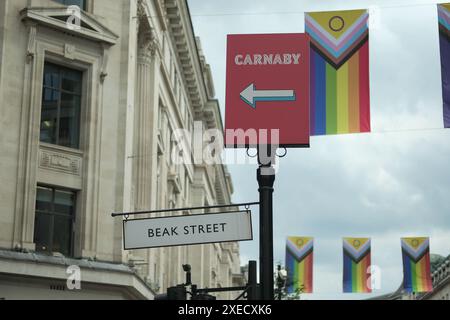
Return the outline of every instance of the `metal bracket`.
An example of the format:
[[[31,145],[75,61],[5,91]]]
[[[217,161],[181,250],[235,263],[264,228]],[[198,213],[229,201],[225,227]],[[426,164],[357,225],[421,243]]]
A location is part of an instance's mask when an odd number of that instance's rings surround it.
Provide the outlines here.
[[[251,155],[249,152],[250,148],[247,148],[246,151],[247,156],[250,158],[254,158],[258,157],[258,150],[255,155]]]
[[[281,155],[280,156],[277,152],[276,155],[277,157],[282,158],[286,157],[287,153],[288,153],[287,148],[284,147],[283,150],[284,148],[284,153]]]
[[[205,206],[197,207],[179,208],[169,209],[165,209],[146,211],[135,212],[117,213],[112,213],[111,216],[114,217],[121,216],[125,217],[127,221],[130,215],[138,215],[158,213],[177,212],[197,210],[215,209],[226,208],[234,208],[244,206],[248,212],[251,206],[259,206],[260,202],[249,202],[247,203],[231,204],[225,205]],[[235,210],[229,212],[241,212],[236,210]]]

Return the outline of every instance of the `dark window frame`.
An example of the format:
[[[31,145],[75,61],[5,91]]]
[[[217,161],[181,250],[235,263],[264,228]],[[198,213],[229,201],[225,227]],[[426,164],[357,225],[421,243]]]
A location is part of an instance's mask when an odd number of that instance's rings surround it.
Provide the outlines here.
[[[52,142],[42,141],[40,136],[40,141],[46,143],[50,143],[50,144],[79,150],[81,143],[81,119],[83,100],[83,90],[84,72],[80,70],[55,63],[51,61],[46,60],[44,64],[42,91],[41,111],[42,113],[45,93],[47,89],[53,94],[54,91],[58,92],[57,110],[56,121],[56,126],[54,135],[55,141]],[[62,97],[64,94],[69,95],[75,97],[79,99],[78,114],[78,118],[76,119],[78,124],[77,132],[77,137],[75,145],[68,146],[60,143],[61,107]],[[76,92],[63,89],[63,73],[66,71],[76,72],[80,74],[80,91]],[[58,88],[45,84],[45,75],[46,77],[45,69],[47,65],[58,70],[59,78],[58,77],[59,86]],[[41,126],[42,124],[42,114],[41,116]],[[39,129],[42,131],[42,128]]]
[[[74,248],[75,240],[76,218],[77,202],[78,196],[78,192],[67,188],[50,186],[41,184],[38,184],[36,190],[35,218],[35,222],[38,216],[39,215],[44,215],[50,218],[50,224],[47,229],[50,232],[47,236],[50,241],[46,250],[35,250],[39,252],[44,252],[50,254],[58,251],[53,250],[54,243],[55,229],[55,217],[66,218],[69,222],[70,229],[69,242],[69,248],[68,257],[73,257],[75,252]],[[57,192],[64,192],[71,193],[73,197],[73,203],[70,214],[63,213],[55,211],[55,197]],[[44,210],[39,210],[37,207],[37,193],[39,188],[47,189],[51,190],[51,197],[50,208],[48,211]],[[35,223],[34,236],[34,243],[36,243],[36,223]]]
[[[75,3],[69,4],[71,3],[66,3],[66,1],[69,2],[71,2],[71,0],[52,0],[54,1],[61,4],[65,6],[77,5],[79,4],[73,4]],[[80,8],[81,10],[86,11],[87,7],[87,1],[89,0],[79,0],[82,1],[82,6]],[[76,2],[78,2],[77,0]]]

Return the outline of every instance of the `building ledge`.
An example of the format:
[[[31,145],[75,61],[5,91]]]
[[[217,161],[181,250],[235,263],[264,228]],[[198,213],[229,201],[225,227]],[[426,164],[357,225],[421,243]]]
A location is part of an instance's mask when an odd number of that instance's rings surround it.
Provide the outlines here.
[[[51,281],[67,281],[68,277],[67,268],[70,266],[79,266],[81,273],[81,282],[85,284],[108,287],[113,287],[126,291],[128,295],[137,299],[153,299],[155,294],[146,282],[138,276],[136,272],[128,266],[124,265],[104,262],[91,261],[83,259],[74,259],[62,257],[49,256],[37,253],[29,253],[0,250],[0,276],[4,278],[8,276],[35,279],[45,279]]]

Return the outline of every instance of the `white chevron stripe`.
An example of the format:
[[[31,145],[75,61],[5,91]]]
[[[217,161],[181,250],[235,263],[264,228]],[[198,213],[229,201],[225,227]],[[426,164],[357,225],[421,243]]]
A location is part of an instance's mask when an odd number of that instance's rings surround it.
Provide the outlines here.
[[[309,240],[306,244],[299,249],[296,244],[292,242],[288,239],[287,244],[287,246],[291,252],[295,255],[297,259],[301,258],[305,253],[312,249],[313,245],[313,239]]]
[[[339,46],[349,34],[353,32],[357,27],[359,23],[363,21],[364,19],[368,19],[368,13],[365,13],[343,34],[337,39],[325,29],[315,20],[310,15],[306,14],[305,13],[305,18],[307,22],[313,25],[321,32],[321,38],[325,38],[331,41],[335,46]]]
[[[358,259],[366,252],[368,248],[370,248],[371,243],[370,238],[365,244],[361,245],[359,249],[357,249],[345,239],[344,238],[343,244],[345,249],[351,254],[354,259]]]
[[[422,255],[429,245],[429,239],[425,240],[417,249],[415,249],[411,246],[403,239],[402,238],[401,245],[402,249],[403,249],[407,252],[415,259],[416,259],[421,255]]]

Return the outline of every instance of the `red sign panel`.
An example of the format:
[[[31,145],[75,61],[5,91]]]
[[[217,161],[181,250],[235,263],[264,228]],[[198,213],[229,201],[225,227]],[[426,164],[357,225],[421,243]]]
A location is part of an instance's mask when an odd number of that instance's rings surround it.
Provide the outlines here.
[[[259,145],[276,144],[282,147],[308,147],[310,137],[309,114],[309,38],[306,34],[261,34],[257,35],[228,35],[227,64],[226,105],[225,126],[225,143],[227,147],[254,147]]]

